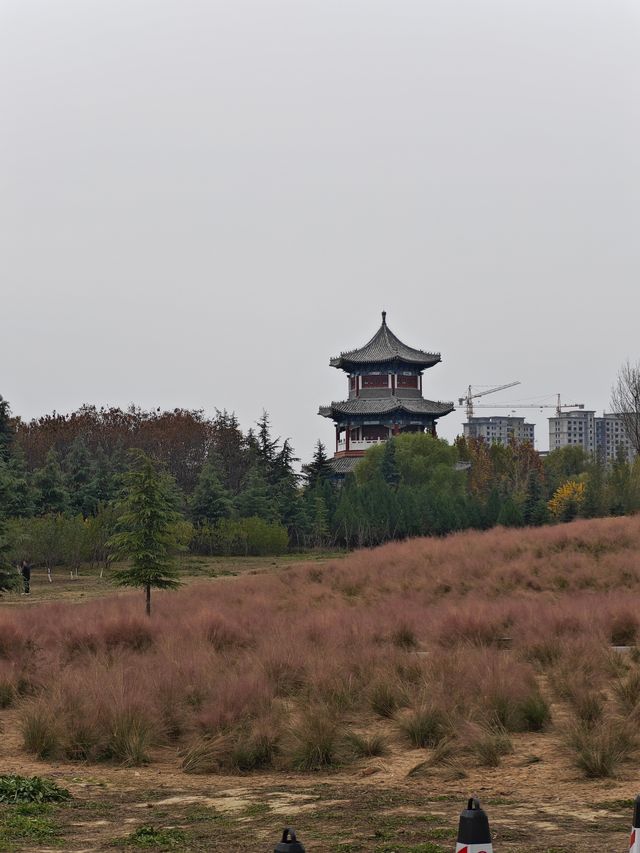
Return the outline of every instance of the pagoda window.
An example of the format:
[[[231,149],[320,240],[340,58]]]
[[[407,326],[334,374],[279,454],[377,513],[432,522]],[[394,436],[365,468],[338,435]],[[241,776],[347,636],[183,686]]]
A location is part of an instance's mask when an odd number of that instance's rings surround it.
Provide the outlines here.
[[[415,375],[397,375],[397,388],[409,388],[418,389],[418,377]]]
[[[357,385],[357,377],[355,376],[350,376],[349,379],[349,386],[350,390],[355,390]]]
[[[389,387],[389,381],[388,374],[371,374],[362,376],[362,388],[385,388]]]

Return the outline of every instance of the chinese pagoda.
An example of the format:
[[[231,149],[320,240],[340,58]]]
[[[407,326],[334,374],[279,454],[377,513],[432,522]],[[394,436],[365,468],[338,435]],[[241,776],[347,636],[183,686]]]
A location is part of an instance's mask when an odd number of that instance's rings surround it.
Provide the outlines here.
[[[436,420],[454,410],[453,403],[429,401],[422,396],[422,375],[425,369],[432,367],[442,360],[439,353],[431,353],[409,347],[400,341],[386,325],[386,311],[382,311],[382,325],[373,337],[361,348],[349,351],[330,359],[330,366],[343,370],[347,373],[349,394],[347,400],[320,407],[319,414],[335,421],[336,437],[335,454],[330,464],[335,476],[342,478],[353,470],[358,461],[370,447],[396,435],[408,432],[428,432],[436,436]]]

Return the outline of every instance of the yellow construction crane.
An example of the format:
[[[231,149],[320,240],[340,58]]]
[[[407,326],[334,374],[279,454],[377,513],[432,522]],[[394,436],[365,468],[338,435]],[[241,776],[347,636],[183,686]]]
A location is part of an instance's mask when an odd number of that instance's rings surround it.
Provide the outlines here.
[[[561,394],[557,394],[557,402],[554,404],[535,403],[523,404],[516,403],[484,404],[476,404],[476,408],[508,408],[513,410],[525,408],[543,409],[544,408],[555,408],[557,417],[561,414],[562,410],[567,408],[584,409],[585,403],[561,403]],[[469,418],[469,407],[467,407],[467,415]],[[461,403],[466,398],[462,398],[459,403]]]
[[[509,383],[474,393],[471,385],[468,386],[467,394],[464,396],[459,398],[459,405],[465,404],[467,420],[473,417],[473,412],[474,408],[473,399],[480,397],[521,384],[520,381],[514,381]]]

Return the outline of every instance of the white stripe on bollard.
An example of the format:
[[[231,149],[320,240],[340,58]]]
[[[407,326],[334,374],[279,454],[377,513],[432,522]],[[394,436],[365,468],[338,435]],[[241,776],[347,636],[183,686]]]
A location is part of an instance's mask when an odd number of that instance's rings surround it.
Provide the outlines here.
[[[493,849],[492,844],[463,844],[457,843],[455,853],[493,853]]]
[[[636,797],[634,805],[634,812],[629,847],[629,853],[640,853],[640,795]]]

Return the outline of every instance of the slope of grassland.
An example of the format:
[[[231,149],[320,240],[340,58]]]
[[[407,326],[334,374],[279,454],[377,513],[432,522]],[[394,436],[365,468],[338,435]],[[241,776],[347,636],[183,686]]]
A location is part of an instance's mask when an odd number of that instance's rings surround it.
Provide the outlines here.
[[[146,620],[137,594],[106,595],[80,604],[57,601],[0,607],[0,772],[38,773],[56,778],[72,791],[74,799],[33,817],[50,824],[49,836],[19,835],[11,807],[0,807],[0,849],[44,849],[60,842],[70,849],[270,850],[282,825],[292,820],[300,829],[309,850],[438,853],[453,848],[457,812],[472,791],[485,800],[496,833],[496,851],[623,850],[638,778],[635,765],[640,698],[640,656],[637,652],[640,519],[628,518],[579,522],[551,528],[461,534],[444,539],[417,539],[322,562],[283,563],[231,577],[194,580],[178,592],[157,594],[153,619]]]

